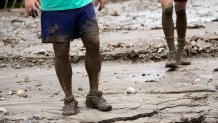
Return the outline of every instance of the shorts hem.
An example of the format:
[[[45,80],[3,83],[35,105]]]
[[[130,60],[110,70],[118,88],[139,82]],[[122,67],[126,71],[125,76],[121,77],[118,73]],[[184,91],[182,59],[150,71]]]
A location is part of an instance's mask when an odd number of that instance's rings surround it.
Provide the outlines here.
[[[85,36],[99,35],[99,33],[93,33],[91,34],[81,35],[77,37],[73,37],[73,38],[63,36],[59,36],[53,37],[55,36],[51,36],[44,38],[42,38],[42,43],[61,43],[70,42],[74,40],[75,39],[81,38]]]

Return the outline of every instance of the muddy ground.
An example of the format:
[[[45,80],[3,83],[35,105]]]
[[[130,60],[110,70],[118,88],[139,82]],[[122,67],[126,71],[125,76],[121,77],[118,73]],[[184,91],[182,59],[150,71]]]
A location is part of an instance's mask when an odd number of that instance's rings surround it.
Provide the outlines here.
[[[0,111],[7,110],[6,114],[0,112],[0,123],[5,122],[20,123],[49,122],[53,123],[72,122],[114,122],[159,123],[167,123],[171,122],[184,123],[218,123],[218,74],[217,70],[218,66],[218,14],[217,1],[209,0],[190,0],[188,3],[188,20],[187,41],[186,50],[190,56],[192,61],[192,66],[181,66],[177,69],[173,71],[164,68],[164,62],[167,57],[168,51],[161,27],[161,9],[159,3],[154,0],[133,0],[129,1],[117,0],[113,0],[119,2],[109,2],[108,6],[100,13],[97,13],[100,28],[101,50],[103,62],[100,89],[104,91],[106,99],[112,104],[113,110],[109,112],[101,112],[92,109],[86,108],[84,104],[85,98],[89,88],[87,75],[85,71],[83,62],[85,50],[80,40],[76,40],[71,43],[70,57],[72,62],[73,70],[73,90],[76,97],[79,102],[80,113],[76,116],[64,117],[61,115],[64,96],[56,77],[53,64],[53,58],[54,56],[51,44],[44,44],[40,43],[40,22],[39,18],[34,19],[26,16],[23,10],[11,10],[10,12],[0,11]],[[126,94],[129,87],[137,90],[132,94]]]

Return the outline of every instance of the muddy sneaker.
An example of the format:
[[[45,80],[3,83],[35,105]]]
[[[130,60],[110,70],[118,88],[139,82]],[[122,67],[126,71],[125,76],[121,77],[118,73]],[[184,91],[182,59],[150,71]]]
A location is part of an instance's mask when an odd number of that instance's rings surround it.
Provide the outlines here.
[[[182,65],[191,65],[191,61],[188,60],[188,56],[186,52],[183,50],[182,51],[178,51],[177,54],[177,61],[176,59],[177,63],[177,64]]]
[[[75,99],[74,96],[71,96],[64,99],[64,109],[62,114],[66,116],[72,115],[76,115],[78,112],[78,106],[77,108],[78,103]]]
[[[86,98],[86,105],[87,107],[97,109],[101,111],[110,111],[112,108],[112,106],[108,104],[106,100],[103,98],[102,93],[103,92],[97,91],[90,91]]]
[[[165,62],[165,67],[170,68],[177,68],[178,66],[177,67],[176,57],[176,53],[174,52],[169,52],[168,58],[166,64]]]

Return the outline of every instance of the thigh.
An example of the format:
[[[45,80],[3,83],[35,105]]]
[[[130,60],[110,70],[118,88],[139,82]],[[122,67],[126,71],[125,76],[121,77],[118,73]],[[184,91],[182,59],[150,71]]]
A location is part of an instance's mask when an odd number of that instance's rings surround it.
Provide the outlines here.
[[[88,51],[99,51],[100,49],[100,44],[99,35],[88,35],[90,36],[85,36],[81,37],[82,41],[84,45]]]
[[[53,47],[55,54],[55,56],[68,56],[70,48],[70,42],[55,42],[57,43],[53,43]]]
[[[174,6],[173,5],[173,0],[160,0],[161,5],[163,9],[170,7]]]
[[[99,30],[98,23],[96,17],[95,11],[94,10],[93,3],[91,3],[89,4],[84,7],[80,9],[80,12],[77,19],[77,30],[79,34],[77,34],[81,37],[84,37],[94,35],[99,35]]]
[[[68,42],[73,39],[75,32],[75,22],[77,14],[75,10],[63,10],[61,11],[42,11],[41,21],[42,37],[42,42],[45,43],[66,42]]]
[[[175,0],[175,8],[176,10],[181,9],[185,9],[186,8],[187,0]]]

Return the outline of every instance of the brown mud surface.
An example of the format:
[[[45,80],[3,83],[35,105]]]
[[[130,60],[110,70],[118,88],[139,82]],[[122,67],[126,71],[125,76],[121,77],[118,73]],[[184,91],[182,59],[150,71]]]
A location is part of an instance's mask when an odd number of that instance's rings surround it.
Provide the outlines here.
[[[85,71],[83,62],[85,50],[80,40],[76,40],[71,43],[70,55],[73,68],[73,91],[79,103],[80,113],[75,116],[65,117],[61,116],[64,96],[56,77],[53,65],[53,58],[54,56],[51,44],[42,44],[40,36],[40,18],[34,19],[25,15],[24,10],[0,11],[0,123],[8,122],[11,123],[43,123],[47,122],[51,123],[94,122],[108,122],[161,123],[217,123],[218,121],[218,52],[218,10],[218,1],[212,0],[190,0],[188,3],[188,20],[187,41],[186,50],[190,56],[192,61],[192,66],[181,66],[175,70],[169,70],[164,67],[164,61],[168,52],[161,25],[161,11],[160,4],[154,0],[112,0],[100,14],[96,10],[100,28],[101,50],[103,62],[100,88],[105,94],[105,98],[113,105],[113,110],[109,112],[102,112],[85,107],[84,101],[89,88],[87,75]]]

